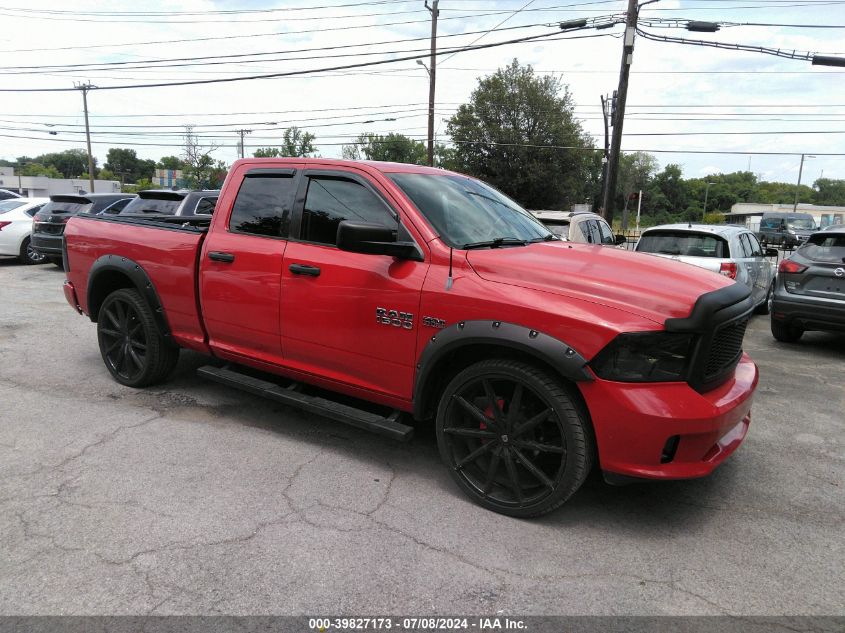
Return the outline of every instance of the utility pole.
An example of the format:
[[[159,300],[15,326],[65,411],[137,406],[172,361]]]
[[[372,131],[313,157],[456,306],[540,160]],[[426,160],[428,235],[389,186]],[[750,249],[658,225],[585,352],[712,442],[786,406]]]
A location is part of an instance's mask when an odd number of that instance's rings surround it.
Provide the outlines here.
[[[240,137],[239,152],[241,158],[245,158],[244,135],[252,133],[252,129],[240,129],[238,132]]]
[[[799,170],[798,180],[797,184],[793,208],[793,213],[797,212],[797,207],[799,199],[801,182],[803,169],[803,165],[805,158],[815,158],[815,156],[807,156],[802,153],[801,156],[801,160]]]
[[[603,210],[604,216],[608,223],[612,223],[613,213],[613,202],[616,185],[625,111],[627,96],[629,73],[632,60],[639,7],[637,0],[628,0],[628,6],[626,14],[626,25],[625,29],[619,81],[616,98],[616,115],[613,121],[613,130],[610,153],[608,164],[605,190],[603,196]],[[647,4],[658,0],[651,0],[643,4]]]
[[[602,94],[600,97],[604,124],[604,150],[601,162],[602,166],[601,181],[602,191],[600,203],[600,212],[603,216],[607,207],[606,191],[608,171],[609,149],[609,124],[608,120],[609,114],[608,110],[609,104],[609,97],[607,100]]]
[[[434,129],[435,107],[436,64],[436,49],[437,21],[439,13],[438,6],[440,0],[432,0],[432,4],[430,7],[427,0],[425,0],[425,6],[431,14],[432,19],[431,36],[431,50],[429,70],[430,83],[429,88],[428,136],[427,158],[429,167],[434,165]]]
[[[89,122],[87,100],[87,92],[97,87],[89,82],[84,84],[80,83],[75,83],[75,87],[82,91],[84,111],[86,138],[88,158],[89,188],[89,193],[95,193],[94,178],[94,169],[91,145]]]

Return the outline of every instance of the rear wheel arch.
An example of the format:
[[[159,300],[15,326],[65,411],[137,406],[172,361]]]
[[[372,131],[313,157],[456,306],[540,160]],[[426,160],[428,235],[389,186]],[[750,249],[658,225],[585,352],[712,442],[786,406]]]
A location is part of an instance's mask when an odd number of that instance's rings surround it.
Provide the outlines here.
[[[586,368],[587,360],[565,342],[527,327],[510,323],[490,320],[477,320],[456,323],[433,335],[417,361],[413,400],[415,418],[421,420],[431,418],[436,411],[441,393],[451,379],[464,369],[480,361],[494,359],[523,361],[541,369],[571,385],[573,394],[587,413],[587,409],[580,392],[572,383],[592,380],[593,376]]]
[[[100,308],[107,297],[115,291],[124,288],[136,289],[151,308],[154,317],[157,325],[162,334],[166,339],[170,339],[170,330],[163,307],[158,294],[150,278],[141,266],[132,260],[118,255],[104,255],[96,260],[89,271],[89,278],[87,292],[87,303],[89,317],[93,322],[97,322]]]

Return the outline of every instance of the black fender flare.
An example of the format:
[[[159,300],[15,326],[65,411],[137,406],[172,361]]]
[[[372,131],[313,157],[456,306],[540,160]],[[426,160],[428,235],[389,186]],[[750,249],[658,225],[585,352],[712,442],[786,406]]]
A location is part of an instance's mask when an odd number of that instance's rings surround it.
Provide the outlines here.
[[[165,313],[157,292],[151,280],[144,269],[135,261],[119,255],[110,254],[99,257],[91,266],[88,277],[87,291],[89,318],[96,322],[101,300],[94,310],[91,304],[91,299],[96,289],[97,280],[106,272],[119,272],[127,277],[141,294],[151,308],[157,325],[166,339],[170,339],[170,330]]]
[[[573,381],[590,381],[595,378],[587,368],[587,360],[571,346],[561,340],[525,326],[494,320],[470,320],[456,323],[438,332],[432,336],[417,361],[413,397],[414,417],[418,419],[424,416],[427,403],[425,390],[433,370],[441,359],[463,347],[479,344],[496,345],[522,352],[534,357],[552,367],[562,376]]]

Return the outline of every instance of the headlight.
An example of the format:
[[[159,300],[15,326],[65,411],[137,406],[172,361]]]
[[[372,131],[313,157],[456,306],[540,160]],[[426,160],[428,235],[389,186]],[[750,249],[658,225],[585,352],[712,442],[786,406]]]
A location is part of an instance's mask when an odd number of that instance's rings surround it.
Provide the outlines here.
[[[595,356],[590,365],[594,372],[602,379],[625,382],[652,382],[685,381],[695,338],[694,334],[662,332],[621,333]]]

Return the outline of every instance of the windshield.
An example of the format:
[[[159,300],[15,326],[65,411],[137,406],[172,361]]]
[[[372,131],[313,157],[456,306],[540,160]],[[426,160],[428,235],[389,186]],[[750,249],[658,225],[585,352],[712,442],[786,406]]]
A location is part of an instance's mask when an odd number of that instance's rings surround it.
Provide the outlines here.
[[[816,261],[830,263],[845,263],[845,235],[839,234],[832,234],[828,235],[821,233],[817,233],[809,238],[808,242],[797,251],[807,258]]]
[[[139,197],[134,199],[121,211],[121,215],[134,214],[161,214],[174,215],[182,202],[181,200],[146,198]]]
[[[643,234],[637,245],[636,250],[640,252],[680,256],[725,258],[729,257],[727,245],[724,240],[714,235],[693,233],[678,231],[656,231]]]
[[[508,197],[482,182],[468,177],[449,174],[438,175],[406,173],[396,173],[389,176],[410,199],[446,243],[457,248],[499,240],[495,245],[553,239],[553,234],[529,213]]]
[[[39,216],[47,216],[54,213],[71,214],[84,213],[89,209],[92,203],[75,203],[69,202],[51,201],[44,206],[38,213]]]
[[[26,204],[28,201],[24,199],[13,199],[1,202],[0,203],[0,213],[4,213]]]
[[[792,229],[803,230],[815,230],[815,221],[811,218],[793,218],[787,220],[787,224],[788,228]]]

